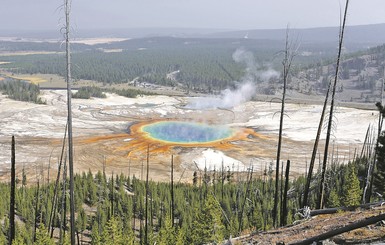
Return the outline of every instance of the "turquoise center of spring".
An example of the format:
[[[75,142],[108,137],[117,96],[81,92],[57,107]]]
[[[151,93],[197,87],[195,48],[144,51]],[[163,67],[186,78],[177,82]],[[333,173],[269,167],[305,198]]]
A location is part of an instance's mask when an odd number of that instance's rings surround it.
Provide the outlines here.
[[[182,144],[206,143],[218,141],[233,136],[233,130],[227,126],[219,125],[211,125],[200,123],[187,122],[173,121],[164,121],[162,122],[158,122],[151,124],[142,127],[142,131],[148,134],[148,136],[156,140]]]

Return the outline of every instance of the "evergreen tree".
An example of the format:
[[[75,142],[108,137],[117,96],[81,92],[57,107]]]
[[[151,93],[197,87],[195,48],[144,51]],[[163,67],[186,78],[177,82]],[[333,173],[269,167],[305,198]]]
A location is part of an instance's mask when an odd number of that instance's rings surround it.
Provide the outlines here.
[[[91,238],[92,239],[91,242],[92,245],[100,245],[101,243],[101,238],[99,232],[99,226],[96,220],[95,220],[92,225]]]
[[[15,239],[12,243],[12,245],[22,245],[26,244],[24,241],[24,240],[21,236],[17,235]],[[4,243],[1,244],[6,244],[4,240]]]
[[[333,188],[330,193],[329,195],[328,202],[328,206],[331,207],[339,207],[341,206],[340,199],[336,190],[336,189]]]
[[[213,196],[209,195],[208,196],[204,203],[201,212],[197,211],[196,219],[193,222],[192,227],[191,242],[194,244],[204,244],[208,243],[219,242],[223,240],[224,227],[221,220],[221,212],[219,204],[215,200]]]
[[[124,245],[126,244],[123,237],[121,224],[120,223],[115,217],[112,217],[107,223],[105,228],[104,229],[101,241],[101,244],[108,245]]]
[[[379,145],[377,149],[377,161],[376,170],[374,174],[373,184],[375,191],[376,191],[382,195],[385,195],[385,144],[385,132],[384,130],[378,140],[379,141]]]
[[[45,224],[41,224],[38,229],[36,235],[36,240],[34,244],[37,245],[55,245],[55,242],[51,239],[47,230],[44,225]]]
[[[355,169],[355,165],[353,164],[349,164],[345,169],[344,181],[343,190],[343,205],[348,206],[355,206],[360,204],[361,196],[360,185]]]
[[[181,227],[178,231],[175,242],[175,245],[184,245],[186,242],[186,231],[184,227],[182,229]]]
[[[81,238],[82,240],[83,232],[87,227],[87,216],[83,208],[81,208],[80,212],[78,214],[76,221],[76,227],[77,231],[81,233]]]
[[[165,219],[164,226],[160,229],[158,238],[157,240],[157,244],[164,245],[174,245],[176,242],[176,233],[174,228],[172,225],[171,219],[170,219],[169,215],[166,215],[167,218]]]

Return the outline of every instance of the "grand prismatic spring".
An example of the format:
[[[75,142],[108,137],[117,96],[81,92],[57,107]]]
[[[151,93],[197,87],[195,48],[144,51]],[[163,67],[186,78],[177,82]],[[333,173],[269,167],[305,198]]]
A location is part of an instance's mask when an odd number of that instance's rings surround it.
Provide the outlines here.
[[[202,123],[189,122],[173,121],[162,121],[146,125],[142,127],[142,131],[146,133],[151,139],[158,140],[163,142],[181,144],[195,144],[215,142],[230,138],[235,134],[235,130],[223,125],[210,125]]]

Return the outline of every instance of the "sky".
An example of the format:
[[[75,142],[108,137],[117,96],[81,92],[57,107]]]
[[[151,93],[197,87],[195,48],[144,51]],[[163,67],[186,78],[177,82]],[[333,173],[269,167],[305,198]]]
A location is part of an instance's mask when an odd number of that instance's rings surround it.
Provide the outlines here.
[[[72,0],[71,19],[72,25],[77,29],[114,29],[137,28],[198,28],[236,30],[259,29],[276,29],[285,28],[289,23],[292,28],[304,28],[334,26],[339,26],[340,13],[345,4],[345,0]],[[30,30],[34,31],[59,29],[64,23],[64,15],[62,7],[64,0],[0,0],[1,11],[0,18],[0,30]],[[385,0],[350,0],[347,25],[357,25],[381,23],[385,23]]]

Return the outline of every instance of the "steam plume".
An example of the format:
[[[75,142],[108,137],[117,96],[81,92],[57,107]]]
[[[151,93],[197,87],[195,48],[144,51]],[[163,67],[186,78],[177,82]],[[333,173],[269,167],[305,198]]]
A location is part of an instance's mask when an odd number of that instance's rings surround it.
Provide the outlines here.
[[[270,67],[266,70],[261,70],[260,66],[256,64],[253,54],[249,51],[242,48],[239,48],[234,52],[232,56],[235,62],[240,63],[244,63],[246,66],[245,74],[242,78],[240,82],[236,82],[236,89],[226,89],[222,91],[220,97],[197,98],[191,99],[188,104],[186,108],[197,109],[224,108],[231,108],[248,101],[251,100],[257,91],[257,82],[268,82],[272,78],[278,77],[279,73]]]

